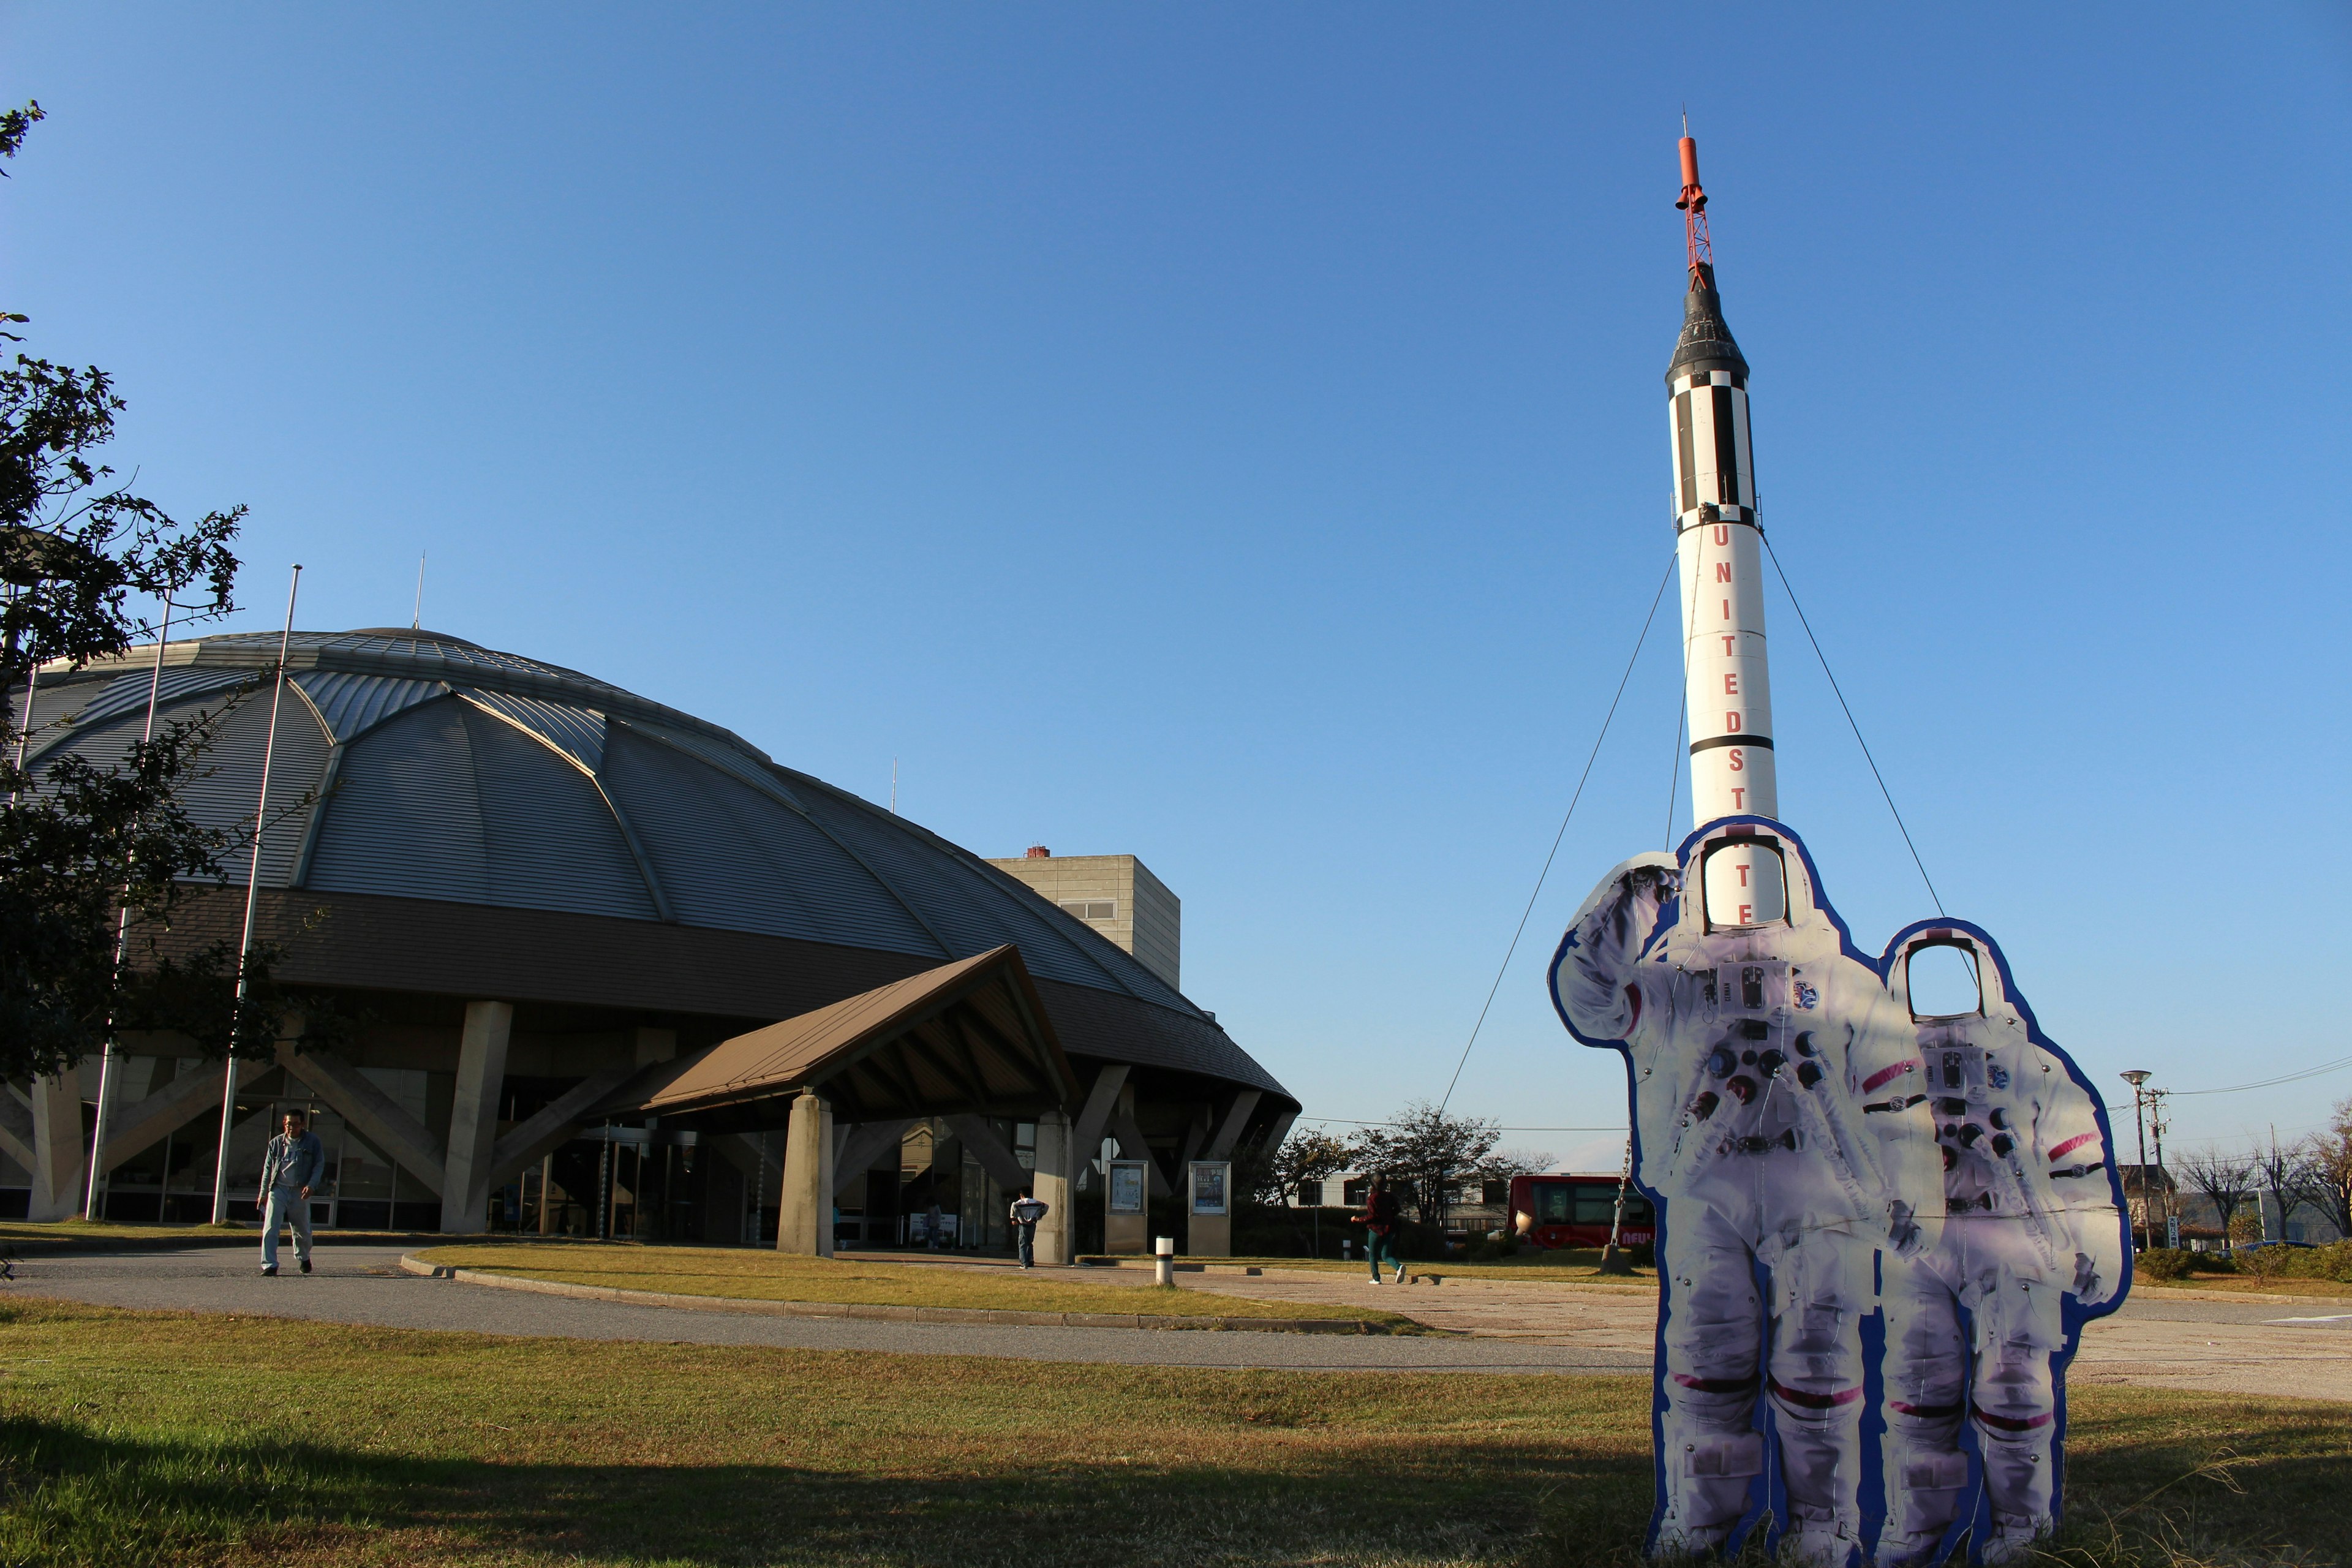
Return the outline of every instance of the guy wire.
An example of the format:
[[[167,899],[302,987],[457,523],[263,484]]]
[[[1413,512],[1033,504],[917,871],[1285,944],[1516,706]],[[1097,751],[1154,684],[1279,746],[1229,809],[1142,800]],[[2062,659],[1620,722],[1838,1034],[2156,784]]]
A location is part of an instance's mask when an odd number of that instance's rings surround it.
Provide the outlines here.
[[[1944,906],[1904,821],[1896,806],[1822,650],[1797,598],[1767,534],[1758,529],[1791,605],[1795,610],[1868,764],[1928,891],[1939,916],[1945,915]]]
[[[1646,638],[1667,583],[1672,580],[1677,561],[1670,560],[1643,622],[1633,653],[1622,674],[1556,836],[1498,972],[1459,1059],[1439,1108],[1441,1115],[1445,1109],[1513,957],[1593,767]]]

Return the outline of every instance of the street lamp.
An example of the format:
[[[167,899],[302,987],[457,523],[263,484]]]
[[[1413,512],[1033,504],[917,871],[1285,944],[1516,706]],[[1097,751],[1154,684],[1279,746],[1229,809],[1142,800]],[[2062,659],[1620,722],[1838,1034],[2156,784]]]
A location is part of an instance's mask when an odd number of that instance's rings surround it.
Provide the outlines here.
[[[2135,1100],[2135,1118],[2138,1146],[2138,1180],[2141,1190],[2140,1234],[2142,1249],[2146,1250],[2149,1244],[2148,1219],[2148,1196],[2146,1133],[2143,1111],[2145,1095],[2142,1087],[2152,1074],[2144,1068],[2124,1071],[2120,1076],[2133,1087]]]

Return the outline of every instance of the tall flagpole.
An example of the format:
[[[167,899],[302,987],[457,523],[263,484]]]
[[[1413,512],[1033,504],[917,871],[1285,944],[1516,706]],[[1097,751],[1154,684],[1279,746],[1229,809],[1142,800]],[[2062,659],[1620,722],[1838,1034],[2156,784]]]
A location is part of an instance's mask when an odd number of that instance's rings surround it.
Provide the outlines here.
[[[84,1218],[95,1220],[113,1079],[118,1053],[115,1029],[110,1019],[104,1047],[85,1199]],[[152,742],[173,602],[167,590],[151,678],[151,689],[142,741],[142,747]],[[119,986],[127,943],[129,883],[126,879],[124,904],[119,915],[117,942],[114,955],[114,973]],[[159,1209],[158,1220],[165,1218]]]
[[[274,690],[257,798],[254,843],[238,960],[236,995],[216,1151],[215,1187],[211,1218],[214,1225],[226,1223],[228,1147],[239,1073],[235,1051],[236,1028],[242,1020],[242,1006],[247,992],[247,967],[255,923],[258,877],[274,742],[284,683],[301,565],[294,563]]]

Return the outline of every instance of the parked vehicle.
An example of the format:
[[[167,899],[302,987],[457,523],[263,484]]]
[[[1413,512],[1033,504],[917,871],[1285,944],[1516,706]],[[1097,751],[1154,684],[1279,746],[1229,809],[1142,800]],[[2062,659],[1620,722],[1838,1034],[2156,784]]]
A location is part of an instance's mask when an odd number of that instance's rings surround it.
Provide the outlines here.
[[[1610,1175],[1524,1175],[1513,1178],[1509,1194],[1511,1232],[1547,1249],[1601,1247],[1608,1242],[1620,1187],[1620,1177]],[[1619,1243],[1625,1247],[1645,1246],[1654,1242],[1654,1214],[1648,1200],[1628,1187]]]

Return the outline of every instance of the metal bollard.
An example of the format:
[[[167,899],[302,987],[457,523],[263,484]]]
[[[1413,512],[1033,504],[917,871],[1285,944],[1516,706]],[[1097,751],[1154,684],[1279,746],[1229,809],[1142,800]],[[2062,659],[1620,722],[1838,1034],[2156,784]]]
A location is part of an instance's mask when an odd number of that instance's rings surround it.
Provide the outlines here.
[[[1155,1237],[1155,1284],[1163,1287],[1173,1287],[1174,1238],[1167,1237]]]

